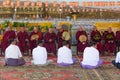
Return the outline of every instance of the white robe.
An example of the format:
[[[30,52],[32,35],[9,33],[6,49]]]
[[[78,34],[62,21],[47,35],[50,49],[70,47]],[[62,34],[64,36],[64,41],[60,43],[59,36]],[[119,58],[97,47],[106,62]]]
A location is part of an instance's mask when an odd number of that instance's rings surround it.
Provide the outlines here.
[[[70,49],[68,47],[64,46],[62,48],[61,46],[58,50],[57,63],[65,63],[72,64],[73,62],[72,57],[72,53]]]
[[[83,54],[83,59],[82,64],[85,65],[96,66],[98,64],[99,60],[99,52],[96,48],[92,47],[86,47]]]
[[[47,60],[47,53],[46,48],[38,46],[37,47],[33,49],[32,54],[33,60],[33,64],[37,65],[42,64],[46,64]]]
[[[120,63],[120,52],[118,52],[116,56],[115,62],[118,63]]]
[[[17,45],[13,45],[11,44],[6,48],[5,53],[5,59],[10,58],[14,59],[18,59],[18,58],[22,57],[22,55],[18,46]]]

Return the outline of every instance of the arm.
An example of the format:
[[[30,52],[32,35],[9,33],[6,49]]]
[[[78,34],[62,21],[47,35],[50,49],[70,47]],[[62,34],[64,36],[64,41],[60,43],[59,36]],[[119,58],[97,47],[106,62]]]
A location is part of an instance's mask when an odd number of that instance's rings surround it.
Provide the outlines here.
[[[18,46],[17,47],[18,51],[18,55],[19,59],[23,59],[21,52]]]

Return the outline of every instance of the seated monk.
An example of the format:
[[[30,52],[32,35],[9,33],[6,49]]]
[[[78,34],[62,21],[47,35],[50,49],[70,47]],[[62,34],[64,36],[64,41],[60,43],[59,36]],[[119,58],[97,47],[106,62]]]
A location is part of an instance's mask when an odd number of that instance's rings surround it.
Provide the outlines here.
[[[42,40],[43,39],[43,35],[42,32],[39,31],[37,27],[34,27],[33,31],[30,33],[30,37],[29,42],[30,42],[30,46],[29,49],[30,47],[30,52],[32,52],[33,48],[34,48],[38,45],[35,43],[39,40]]]
[[[114,53],[116,50],[115,37],[114,33],[111,28],[108,28],[107,32],[106,30],[103,36],[103,38],[105,42],[104,46],[104,50],[108,52],[110,55],[114,55]]]
[[[97,48],[101,54],[102,52],[103,54],[103,46],[101,42],[102,38],[102,36],[95,26],[94,27],[90,34],[90,40],[96,42],[97,42]]]
[[[83,52],[86,47],[88,46],[88,42],[87,35],[86,31],[80,26],[79,29],[79,31],[77,31],[76,36],[77,44],[77,48],[78,52]],[[81,41],[80,39],[81,37]]]
[[[44,39],[44,46],[47,50],[48,53],[51,54],[49,53],[54,53],[56,56],[56,43],[55,42],[57,38],[56,34],[53,32],[53,28],[49,28],[49,30],[46,34],[45,32]]]

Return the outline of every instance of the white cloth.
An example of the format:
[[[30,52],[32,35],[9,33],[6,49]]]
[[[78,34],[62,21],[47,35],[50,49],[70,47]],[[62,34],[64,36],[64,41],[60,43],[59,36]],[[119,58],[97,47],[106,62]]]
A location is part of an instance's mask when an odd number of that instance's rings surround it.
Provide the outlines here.
[[[12,45],[12,44],[8,46],[5,51],[5,59],[10,58],[17,59],[21,57],[22,57],[21,51],[20,50],[18,46],[16,45]]]
[[[116,56],[115,62],[118,63],[120,63],[120,52],[118,52]]]
[[[46,64],[47,58],[47,53],[46,48],[38,46],[37,47],[33,49],[32,54],[33,60],[33,64],[37,65],[40,64]]]
[[[96,66],[98,64],[99,60],[99,52],[96,48],[92,47],[86,47],[83,54],[83,59],[82,64],[85,65]]]
[[[73,63],[72,56],[72,52],[68,47],[64,46],[62,48],[61,46],[58,50],[57,63],[65,63],[72,64]]]

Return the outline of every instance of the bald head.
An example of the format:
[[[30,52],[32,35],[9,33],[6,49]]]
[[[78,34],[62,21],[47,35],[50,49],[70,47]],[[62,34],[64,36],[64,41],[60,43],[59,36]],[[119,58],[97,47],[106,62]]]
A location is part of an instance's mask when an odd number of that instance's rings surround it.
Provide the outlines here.
[[[36,27],[34,27],[33,31],[36,32],[38,32],[38,28]]]
[[[24,27],[20,27],[21,32],[24,32],[25,30],[25,28]]]
[[[49,28],[49,33],[52,33],[53,32],[53,28]]]
[[[81,25],[79,28],[79,31],[83,31],[83,27]]]
[[[112,28],[110,26],[108,29],[108,32],[112,32]]]

